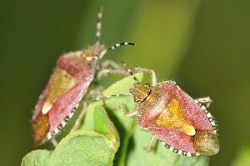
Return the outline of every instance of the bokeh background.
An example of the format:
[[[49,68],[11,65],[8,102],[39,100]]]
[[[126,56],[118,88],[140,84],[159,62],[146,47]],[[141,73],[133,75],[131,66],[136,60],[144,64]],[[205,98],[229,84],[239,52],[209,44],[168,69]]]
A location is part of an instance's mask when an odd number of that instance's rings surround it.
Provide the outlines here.
[[[244,165],[249,164],[250,152],[249,148],[250,142],[250,76],[250,1],[244,0],[231,1],[213,0],[208,1],[196,0],[189,1],[171,0],[155,0],[147,1],[137,0],[117,1],[113,0],[107,1],[75,1],[57,0],[52,2],[48,1],[25,1],[12,0],[8,1],[0,1],[0,114],[0,165],[19,165],[23,156],[35,148],[32,144],[31,133],[31,122],[32,112],[39,96],[46,84],[58,57],[64,53],[81,49],[95,43],[96,20],[97,10],[100,5],[104,6],[103,26],[101,40],[103,44],[110,46],[118,42],[131,41],[137,43],[137,47],[123,47],[108,53],[104,59],[111,59],[117,62],[124,61],[131,66],[138,65],[156,70],[159,81],[173,79],[186,91],[195,98],[209,95],[213,100],[210,110],[218,122],[219,128],[219,137],[221,148],[219,154],[211,157],[210,165]]]

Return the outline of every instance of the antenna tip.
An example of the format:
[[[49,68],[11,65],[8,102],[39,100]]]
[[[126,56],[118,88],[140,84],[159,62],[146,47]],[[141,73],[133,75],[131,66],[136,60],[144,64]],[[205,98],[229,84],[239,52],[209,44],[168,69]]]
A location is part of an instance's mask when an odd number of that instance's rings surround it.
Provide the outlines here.
[[[136,43],[128,42],[124,42],[124,46],[125,45],[137,46],[137,44]]]

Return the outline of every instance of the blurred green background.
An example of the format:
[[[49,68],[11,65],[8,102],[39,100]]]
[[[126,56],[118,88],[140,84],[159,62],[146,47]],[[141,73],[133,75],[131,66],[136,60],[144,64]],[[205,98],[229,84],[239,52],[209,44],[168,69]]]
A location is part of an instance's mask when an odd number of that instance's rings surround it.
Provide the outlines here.
[[[95,43],[96,17],[99,4],[104,6],[103,26],[101,40],[103,44],[110,46],[118,42],[129,41],[137,43],[137,47],[123,47],[108,53],[104,59],[111,59],[117,62],[124,61],[131,66],[138,65],[156,70],[158,81],[171,79],[176,81],[182,89],[195,98],[209,95],[213,100],[210,110],[219,125],[219,137],[221,148],[219,154],[211,157],[210,165],[245,165],[249,160],[250,153],[249,149],[250,141],[250,111],[248,107],[250,102],[250,58],[249,54],[250,42],[250,1],[245,0],[229,1],[214,0],[206,1],[193,0],[189,1],[174,0],[170,1],[163,0],[147,1],[138,0],[116,1],[75,1],[21,1],[13,0],[11,1],[0,1],[0,72],[1,77],[0,88],[0,108],[1,114],[0,127],[1,131],[0,142],[0,165],[19,165],[23,156],[35,148],[32,144],[31,133],[31,122],[32,112],[39,96],[45,86],[54,67],[57,58],[64,53],[81,49]]]

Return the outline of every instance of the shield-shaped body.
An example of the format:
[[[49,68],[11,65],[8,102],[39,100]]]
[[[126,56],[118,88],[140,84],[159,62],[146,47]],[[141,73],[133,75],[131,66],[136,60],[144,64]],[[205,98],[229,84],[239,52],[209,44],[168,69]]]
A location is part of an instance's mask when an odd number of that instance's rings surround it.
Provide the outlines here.
[[[126,42],[114,45],[108,49],[103,45],[99,42],[101,27],[102,7],[100,7],[98,15],[97,29],[96,36],[96,44],[87,48],[87,49],[81,51],[71,52],[64,55],[59,58],[53,73],[52,74],[43,93],[40,95],[38,103],[35,108],[33,118],[33,125],[32,125],[34,144],[39,145],[50,139],[60,131],[64,127],[67,122],[73,115],[75,111],[78,107],[79,103],[84,97],[88,91],[91,83],[96,73],[96,68],[98,60],[102,58],[106,54],[107,50],[112,50],[122,45],[135,45],[134,43],[130,43]]]
[[[173,151],[173,152],[187,156],[208,155],[212,155],[218,153],[219,149],[219,142],[216,133],[216,126],[213,117],[208,111],[206,107],[202,105],[199,101],[192,98],[176,85],[175,81],[163,81],[165,82],[158,83],[151,88],[150,89],[149,84],[135,83],[130,91],[136,101],[140,101],[138,105],[137,114],[137,120],[140,127],[149,131],[164,144],[165,147]]]

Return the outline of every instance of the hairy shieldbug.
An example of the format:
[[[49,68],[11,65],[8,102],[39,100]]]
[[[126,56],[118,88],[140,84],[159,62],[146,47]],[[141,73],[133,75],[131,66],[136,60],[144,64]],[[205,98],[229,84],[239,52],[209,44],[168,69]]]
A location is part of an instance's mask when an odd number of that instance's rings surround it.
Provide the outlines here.
[[[135,82],[129,90],[134,99],[138,104],[137,110],[126,114],[126,116],[137,116],[137,122],[140,128],[147,130],[153,135],[147,147],[147,151],[150,151],[154,139],[157,138],[162,142],[165,147],[175,153],[186,156],[211,155],[217,154],[219,150],[219,143],[216,132],[216,125],[214,120],[207,108],[212,102],[209,97],[196,99],[192,98],[186,93],[173,81],[165,81],[157,83],[154,70],[137,67],[135,70],[145,72],[150,72],[152,77],[152,87],[147,83],[145,84],[139,83],[134,76]],[[113,97],[128,96],[124,94],[119,94],[117,95],[113,95],[102,97],[92,101]],[[133,74],[129,68],[129,70],[132,76]],[[202,105],[206,103],[206,106]]]
[[[151,72],[153,85],[151,88],[149,84],[144,84],[136,82],[129,90],[134,99],[135,102],[138,102],[138,109],[130,115],[137,114],[137,121],[140,127],[151,132],[153,136],[147,148],[149,151],[154,138],[158,138],[163,143],[165,147],[176,153],[186,156],[209,155],[217,154],[219,150],[219,142],[216,133],[216,125],[212,116],[207,109],[202,103],[207,103],[207,107],[210,105],[211,101],[210,97],[202,98],[196,100],[192,98],[186,93],[173,81],[166,81],[157,83],[154,71],[149,69],[137,68],[139,70]]]
[[[40,96],[37,104],[34,111],[32,128],[33,132],[32,134],[35,145],[39,145],[50,139],[55,135],[65,126],[67,122],[73,115],[75,111],[78,107],[80,100],[85,96],[94,77],[98,60],[104,56],[108,50],[112,50],[122,45],[136,45],[133,43],[126,42],[114,45],[108,49],[103,45],[99,41],[101,28],[102,8],[100,6],[98,14],[96,37],[96,44],[87,48],[83,51],[70,52],[62,56],[57,60],[57,64],[52,75],[49,80],[48,84],[43,92]]]

